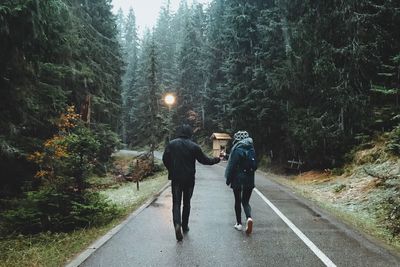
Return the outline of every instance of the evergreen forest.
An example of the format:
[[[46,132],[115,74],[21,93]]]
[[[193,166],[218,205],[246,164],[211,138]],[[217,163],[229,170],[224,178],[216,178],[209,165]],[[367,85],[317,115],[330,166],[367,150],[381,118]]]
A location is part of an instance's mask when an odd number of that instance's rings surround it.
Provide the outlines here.
[[[213,132],[233,133],[239,130],[247,130],[253,138],[258,158],[268,157],[277,164],[293,159],[304,162],[306,168],[332,168],[344,163],[347,152],[381,132],[392,132],[391,151],[400,156],[400,0],[347,0],[325,1],[293,0],[212,0],[209,5],[194,3],[190,5],[183,0],[176,11],[171,9],[169,1],[165,1],[155,27],[139,34],[134,11],[113,13],[111,0],[1,0],[0,8],[0,197],[9,200],[1,202],[0,210],[15,204],[16,210],[2,218],[22,232],[35,232],[83,227],[100,221],[99,214],[112,214],[117,211],[98,196],[87,191],[86,177],[91,173],[106,173],[111,153],[123,144],[131,148],[147,146],[152,151],[161,150],[177,125],[188,123],[193,127],[197,141],[208,140]],[[169,107],[162,100],[167,92],[176,95],[176,103]],[[16,196],[27,200],[16,204],[9,199]],[[38,215],[37,206],[47,211]],[[46,219],[50,213],[52,221]]]
[[[364,0],[359,1],[235,0],[213,0],[209,6],[198,4],[188,6],[184,0],[176,12],[171,12],[168,0],[160,12],[157,25],[139,40],[133,9],[126,16],[120,11],[117,17],[119,36],[126,67],[122,80],[122,104],[123,124],[122,136],[125,143],[134,146],[157,142],[176,126],[182,123],[190,123],[199,137],[209,138],[212,132],[227,132],[231,134],[238,130],[247,130],[254,139],[259,158],[266,155],[277,163],[293,159],[304,162],[306,168],[332,168],[343,163],[345,155],[351,148],[368,140],[377,132],[390,131],[399,126],[400,50],[400,3],[396,1]],[[177,98],[176,104],[170,110],[161,100],[166,92],[173,92]]]

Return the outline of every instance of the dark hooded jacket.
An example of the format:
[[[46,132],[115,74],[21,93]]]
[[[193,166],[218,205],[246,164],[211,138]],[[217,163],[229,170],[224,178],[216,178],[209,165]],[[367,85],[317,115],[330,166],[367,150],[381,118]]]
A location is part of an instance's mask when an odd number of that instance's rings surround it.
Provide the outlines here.
[[[225,172],[226,184],[231,186],[231,188],[237,188],[241,186],[250,188],[254,188],[254,172],[249,173],[244,171],[242,164],[245,159],[246,155],[246,151],[253,147],[253,142],[252,138],[245,138],[234,145],[231,151],[228,162]]]
[[[172,181],[172,183],[177,183],[184,186],[193,187],[195,183],[195,162],[196,160],[205,165],[212,165],[220,162],[219,158],[209,158],[203,153],[199,145],[198,145],[190,139],[192,132],[190,126],[185,125],[178,130],[178,137],[170,142],[165,149],[163,156],[163,162],[168,170],[168,179]]]

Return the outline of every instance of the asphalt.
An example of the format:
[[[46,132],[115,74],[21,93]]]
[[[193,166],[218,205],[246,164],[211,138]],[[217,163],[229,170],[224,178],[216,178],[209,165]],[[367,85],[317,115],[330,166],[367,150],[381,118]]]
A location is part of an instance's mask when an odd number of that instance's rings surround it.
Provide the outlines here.
[[[192,201],[192,207],[189,224],[190,230],[181,243],[176,241],[173,229],[170,186],[146,208],[133,218],[116,234],[79,266],[326,266],[321,260],[267,204],[259,195],[254,192],[250,201],[254,223],[253,233],[249,236],[234,229],[235,218],[233,206],[233,194],[230,188],[226,186],[223,176],[225,163],[212,166],[197,165],[196,183]],[[362,235],[319,210],[310,203],[296,196],[287,189],[271,181],[263,174],[256,174],[256,188],[267,198],[296,226],[337,266],[400,266],[400,258],[381,247]]]

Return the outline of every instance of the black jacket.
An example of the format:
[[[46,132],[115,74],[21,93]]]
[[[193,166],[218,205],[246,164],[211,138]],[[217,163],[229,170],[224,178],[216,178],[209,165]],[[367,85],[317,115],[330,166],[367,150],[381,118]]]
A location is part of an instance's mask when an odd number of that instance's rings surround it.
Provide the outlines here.
[[[169,172],[168,179],[175,183],[180,184],[184,186],[193,187],[195,182],[195,162],[196,160],[205,165],[212,165],[217,163],[220,161],[219,158],[210,158],[205,155],[202,151],[199,145],[192,141],[187,137],[179,137],[179,138],[172,140],[167,146],[164,152],[163,157],[163,162]]]

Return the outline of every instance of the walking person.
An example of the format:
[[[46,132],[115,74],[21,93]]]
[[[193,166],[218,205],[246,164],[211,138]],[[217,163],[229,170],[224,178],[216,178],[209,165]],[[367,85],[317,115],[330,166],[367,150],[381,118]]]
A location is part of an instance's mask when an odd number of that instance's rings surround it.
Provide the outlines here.
[[[254,182],[255,171],[257,168],[257,164],[255,156],[255,152],[252,138],[250,138],[248,132],[244,131],[238,131],[234,136],[233,147],[230,154],[225,172],[226,184],[231,186],[233,190],[235,201],[236,224],[233,227],[239,231],[243,230],[241,214],[241,207],[242,205],[246,216],[246,233],[251,235],[253,227],[253,220],[251,214],[251,207],[249,203],[253,188],[255,187]]]
[[[206,156],[198,145],[190,139],[192,135],[192,130],[190,126],[185,124],[178,128],[177,134],[177,138],[169,142],[165,149],[163,156],[163,162],[168,170],[168,179],[171,180],[172,198],[173,207],[172,208],[173,220],[176,238],[179,241],[183,240],[182,229],[184,233],[189,231],[188,222],[189,224],[190,207],[190,203],[195,183],[195,164],[196,160],[202,164],[207,165],[212,165],[220,162],[219,157],[211,158]],[[182,197],[183,199],[183,210],[181,215],[181,207]]]

